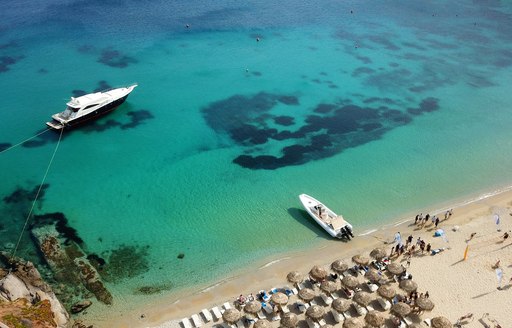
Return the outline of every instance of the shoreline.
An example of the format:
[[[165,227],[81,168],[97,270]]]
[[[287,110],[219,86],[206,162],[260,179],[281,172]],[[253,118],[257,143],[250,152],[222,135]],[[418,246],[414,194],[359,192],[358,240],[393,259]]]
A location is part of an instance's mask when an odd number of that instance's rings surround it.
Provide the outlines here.
[[[227,301],[233,301],[238,295],[255,293],[262,289],[268,289],[275,286],[282,286],[290,284],[286,281],[286,275],[289,271],[297,270],[306,274],[314,264],[327,266],[336,259],[348,259],[356,253],[367,253],[373,248],[381,246],[387,250],[387,245],[398,228],[404,237],[408,233],[417,234],[415,223],[404,226],[413,221],[412,217],[407,220],[405,215],[389,223],[368,229],[360,234],[348,243],[330,240],[320,240],[310,250],[282,253],[259,260],[250,268],[241,268],[225,278],[199,288],[188,288],[171,295],[164,295],[150,304],[146,304],[125,314],[121,317],[110,317],[109,320],[94,324],[99,326],[122,327],[128,326],[135,327],[148,327],[161,325],[165,323],[174,322],[195,313],[199,313],[204,308],[209,308]],[[482,215],[493,208],[504,208],[512,204],[512,187],[501,188],[497,193],[485,192],[463,200],[457,199],[453,205],[454,213],[453,217],[446,221],[442,221],[440,227],[451,225],[465,225],[474,220],[474,215]],[[426,229],[419,233],[432,239]],[[446,209],[439,209],[429,213],[436,214],[442,213]],[[444,204],[440,204],[440,208],[444,208]]]

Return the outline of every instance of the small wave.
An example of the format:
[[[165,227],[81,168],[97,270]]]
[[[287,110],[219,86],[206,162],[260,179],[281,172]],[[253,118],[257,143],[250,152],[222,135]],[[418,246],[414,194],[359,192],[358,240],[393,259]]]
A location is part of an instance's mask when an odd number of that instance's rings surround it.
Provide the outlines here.
[[[204,289],[199,291],[200,293],[204,293],[210,290],[211,290],[216,287],[222,284],[224,282],[221,282],[223,281],[219,282],[210,286],[209,286]]]
[[[393,226],[395,227],[403,224],[409,221],[411,221],[411,219],[406,219],[401,221],[400,221],[394,224]]]
[[[285,257],[283,258],[271,261],[260,267],[257,269],[262,269],[270,266],[281,261],[292,258],[290,257]]]
[[[356,235],[359,236],[364,236],[369,235],[379,230],[377,229],[373,229],[369,230],[360,234]]]

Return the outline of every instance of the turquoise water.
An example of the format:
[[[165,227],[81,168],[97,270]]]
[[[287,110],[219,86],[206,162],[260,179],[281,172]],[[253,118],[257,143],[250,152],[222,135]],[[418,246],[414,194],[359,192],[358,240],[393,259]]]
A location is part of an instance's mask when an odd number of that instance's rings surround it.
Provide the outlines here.
[[[119,109],[96,123],[64,135],[46,181],[49,185],[36,208],[36,214],[62,212],[84,241],[84,249],[108,259],[112,250],[129,249],[130,256],[119,264],[125,274],[106,282],[114,295],[114,305],[106,309],[113,314],[141,299],[140,287],[157,288],[158,296],[192,286],[208,284],[262,257],[308,247],[328,237],[301,211],[298,194],[309,193],[344,215],[360,232],[414,210],[431,210],[440,204],[510,186],[512,128],[510,81],[512,70],[512,6],[508,3],[451,1],[428,5],[422,1],[394,2],[381,5],[370,1],[297,3],[257,1],[243,3],[228,1],[213,4],[152,2],[141,4],[129,1],[50,3],[0,4],[0,87],[2,91],[0,142],[3,149],[38,133],[52,114],[61,110],[74,91],[139,83],[138,87]],[[48,132],[23,145],[0,154],[1,244],[15,243],[30,205],[30,191],[39,185],[59,136]],[[27,233],[18,253],[40,262]],[[5,200],[15,191],[26,190],[16,202]],[[100,312],[103,307],[96,303],[91,313]]]

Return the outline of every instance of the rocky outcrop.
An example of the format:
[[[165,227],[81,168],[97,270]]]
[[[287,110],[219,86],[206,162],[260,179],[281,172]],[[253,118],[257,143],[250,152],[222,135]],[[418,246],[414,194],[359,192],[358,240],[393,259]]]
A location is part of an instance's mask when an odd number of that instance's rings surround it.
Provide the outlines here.
[[[77,242],[72,238],[65,238],[58,232],[59,228],[58,223],[47,222],[46,224],[32,227],[32,234],[36,240],[45,259],[54,273],[54,277],[58,281],[75,287],[79,290],[79,294],[84,294],[78,286],[83,286],[89,291],[93,293],[97,300],[109,305],[112,304],[113,299],[111,294],[105,286],[99,274],[89,261],[86,254]]]
[[[2,253],[0,259],[10,267],[10,270],[2,270],[0,273],[0,296],[6,301],[0,305],[11,309],[15,313],[19,313],[13,309],[19,309],[22,315],[34,314],[34,318],[45,318],[47,325],[52,321],[54,325],[48,327],[67,327],[69,320],[69,316],[67,312],[53,292],[50,286],[43,281],[38,271],[31,262],[25,262],[21,260],[9,258],[8,254]],[[51,314],[52,320],[47,320],[49,315],[47,314],[48,310]]]

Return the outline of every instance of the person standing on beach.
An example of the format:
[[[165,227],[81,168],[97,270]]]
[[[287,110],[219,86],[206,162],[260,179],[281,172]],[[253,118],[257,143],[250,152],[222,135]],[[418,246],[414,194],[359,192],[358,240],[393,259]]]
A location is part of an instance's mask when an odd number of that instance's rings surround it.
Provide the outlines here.
[[[434,223],[436,228],[437,228],[438,225],[440,221],[438,217],[437,216]]]

